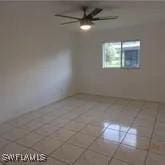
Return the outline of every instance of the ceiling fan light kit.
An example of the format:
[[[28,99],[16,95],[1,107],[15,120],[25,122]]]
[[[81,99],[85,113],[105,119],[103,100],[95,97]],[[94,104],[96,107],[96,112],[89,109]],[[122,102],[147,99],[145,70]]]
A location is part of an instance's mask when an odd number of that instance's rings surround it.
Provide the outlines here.
[[[94,23],[90,22],[92,21],[86,20],[81,20],[80,23],[80,29],[85,30],[83,31],[88,31],[90,28],[91,30],[91,28]]]
[[[80,25],[80,29],[85,30],[83,31],[88,31],[90,29],[91,29],[92,26],[90,25],[85,24],[87,25]]]
[[[65,18],[74,19],[74,21],[61,23],[61,25],[69,24],[74,23],[75,23],[79,22],[80,24],[80,29],[84,30],[85,31],[89,30],[89,28],[90,30],[93,24],[94,26],[94,23],[92,22],[103,20],[109,20],[116,19],[119,17],[117,16],[101,17],[94,17],[99,14],[103,9],[99,8],[95,8],[93,11],[88,14],[86,14],[88,7],[84,6],[86,7],[83,7],[81,8],[83,12],[83,16],[84,17],[80,18],[69,16],[58,14],[54,15],[56,16]]]

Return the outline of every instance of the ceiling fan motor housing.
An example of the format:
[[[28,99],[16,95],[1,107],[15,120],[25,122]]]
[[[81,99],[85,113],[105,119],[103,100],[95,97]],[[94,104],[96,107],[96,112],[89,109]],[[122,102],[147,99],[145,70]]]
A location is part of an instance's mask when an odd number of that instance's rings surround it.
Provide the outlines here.
[[[89,19],[84,19],[80,20],[80,25],[94,25],[94,23]]]

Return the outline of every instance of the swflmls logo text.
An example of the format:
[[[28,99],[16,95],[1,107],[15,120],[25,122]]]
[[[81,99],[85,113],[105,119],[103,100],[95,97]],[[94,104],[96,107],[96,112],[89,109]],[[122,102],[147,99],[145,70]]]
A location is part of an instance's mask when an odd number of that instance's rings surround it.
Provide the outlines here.
[[[26,162],[43,162],[47,161],[47,156],[44,154],[28,154],[30,153],[26,154],[27,153],[23,154],[13,154],[3,153],[1,156],[1,160],[5,162],[21,162],[19,161]]]

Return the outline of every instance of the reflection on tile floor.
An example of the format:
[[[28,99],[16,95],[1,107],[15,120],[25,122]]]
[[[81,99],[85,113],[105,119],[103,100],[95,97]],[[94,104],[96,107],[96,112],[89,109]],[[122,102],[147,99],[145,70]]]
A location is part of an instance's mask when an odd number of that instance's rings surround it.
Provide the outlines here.
[[[0,159],[0,165],[3,164],[25,164],[62,165],[132,165],[164,165],[165,159],[165,104],[161,103],[140,101],[138,100],[125,99],[87,95],[80,94],[49,105],[37,110],[28,113],[6,122],[0,124],[0,154],[7,153],[45,153],[48,157],[47,162],[38,163],[40,162],[27,163],[17,162],[13,163],[9,162],[7,163]]]

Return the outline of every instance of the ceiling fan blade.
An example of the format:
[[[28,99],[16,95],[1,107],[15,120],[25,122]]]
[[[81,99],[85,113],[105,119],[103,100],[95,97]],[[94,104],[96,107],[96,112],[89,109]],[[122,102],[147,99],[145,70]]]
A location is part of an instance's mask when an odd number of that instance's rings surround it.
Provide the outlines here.
[[[58,14],[55,14],[55,16],[60,17],[73,19],[80,20],[80,18],[69,16],[62,15]]]
[[[61,25],[70,24],[80,22],[78,21],[70,21],[72,22],[67,22],[61,23]]]
[[[116,19],[118,19],[118,16],[111,16],[107,17],[103,17],[93,18],[92,21],[107,20]]]
[[[87,15],[88,18],[91,18],[95,16],[103,10],[104,9],[99,8],[95,8],[92,12]]]

